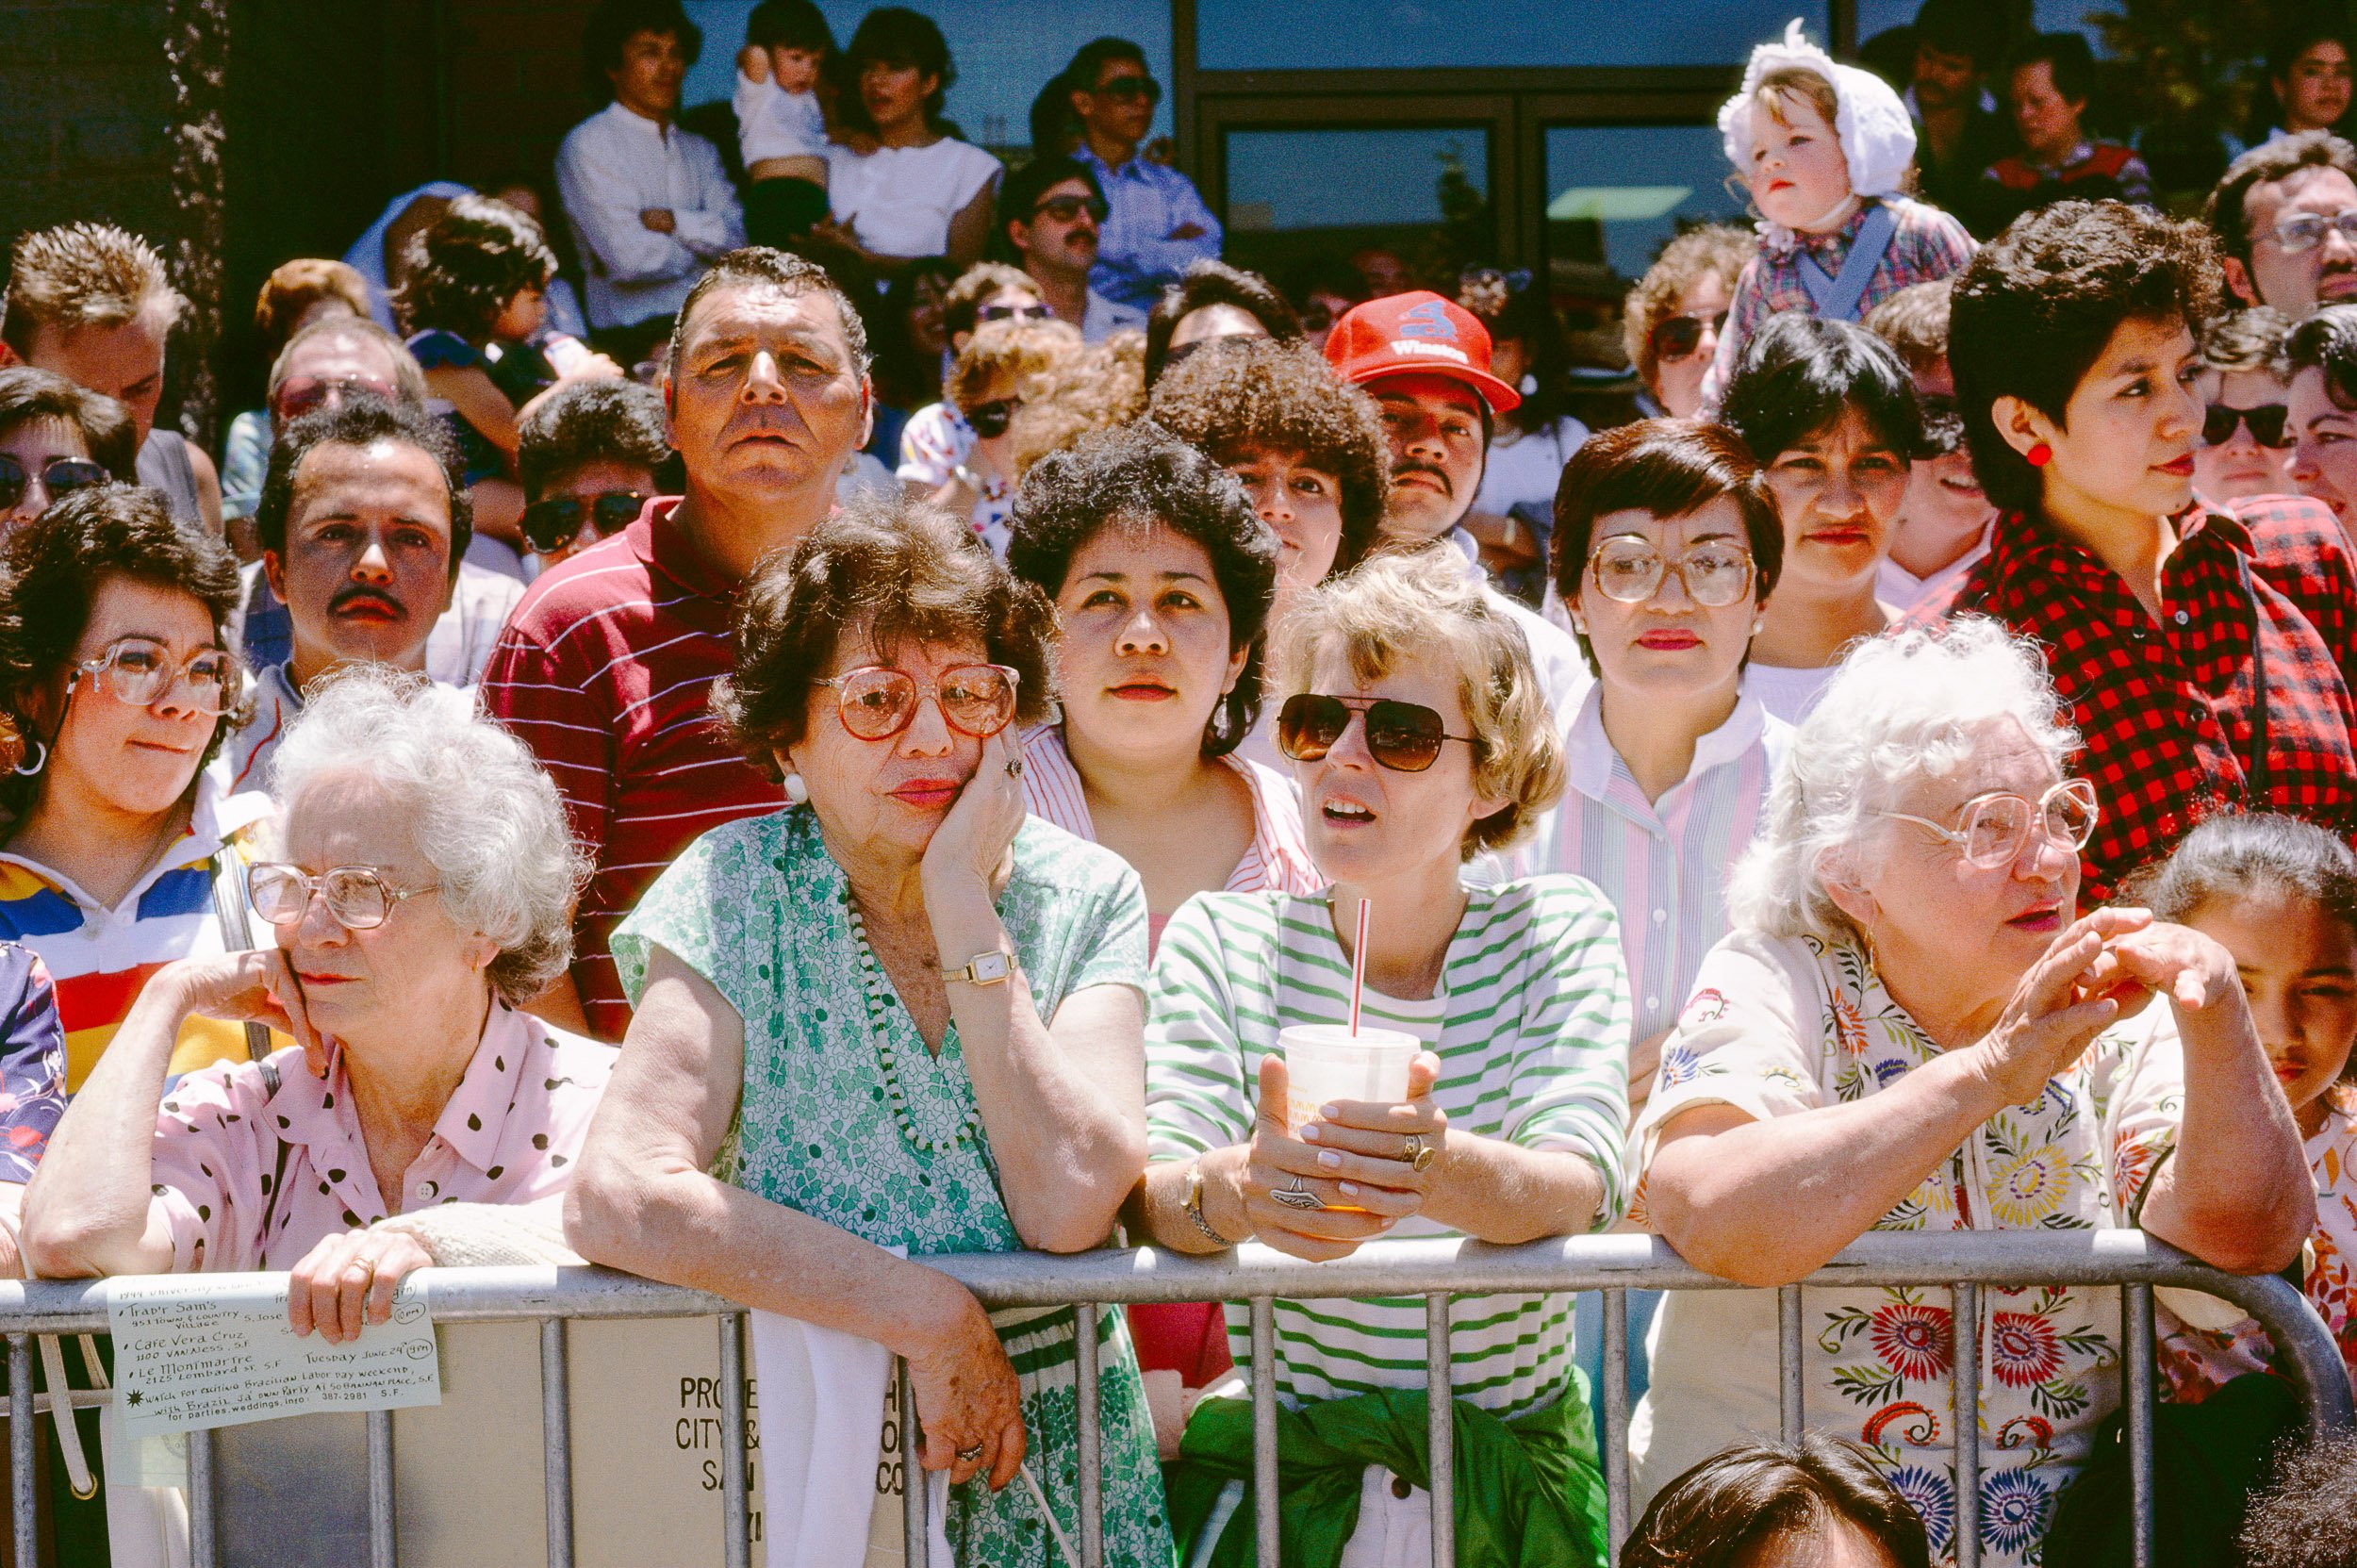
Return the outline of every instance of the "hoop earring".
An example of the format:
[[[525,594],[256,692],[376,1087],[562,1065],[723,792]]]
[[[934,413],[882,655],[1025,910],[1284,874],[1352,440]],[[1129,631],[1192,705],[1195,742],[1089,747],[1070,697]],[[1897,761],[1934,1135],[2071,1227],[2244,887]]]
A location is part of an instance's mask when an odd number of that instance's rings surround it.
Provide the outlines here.
[[[2051,445],[2042,440],[2036,443],[2023,454],[2025,461],[2035,468],[2042,468],[2052,461],[2053,454]]]
[[[789,772],[784,775],[783,783],[784,792],[790,803],[796,805],[805,803],[808,799],[808,790],[806,783],[799,772]]]
[[[23,758],[9,769],[14,775],[30,777],[39,775],[45,767],[49,754],[49,750],[45,742],[36,738],[31,742],[34,751],[28,763]]]

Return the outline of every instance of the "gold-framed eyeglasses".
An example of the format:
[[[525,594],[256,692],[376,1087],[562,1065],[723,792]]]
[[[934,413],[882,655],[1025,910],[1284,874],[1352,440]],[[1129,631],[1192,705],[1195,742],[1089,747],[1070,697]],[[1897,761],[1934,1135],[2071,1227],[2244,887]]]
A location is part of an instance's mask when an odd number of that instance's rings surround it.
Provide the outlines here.
[[[1955,828],[1916,815],[1886,810],[1874,814],[1918,825],[1954,846],[1967,864],[1990,870],[2012,863],[2020,853],[2035,828],[2040,828],[2048,838],[2067,844],[2074,852],[2085,850],[2100,816],[2096,787],[2090,781],[2074,779],[2058,783],[2035,802],[2016,793],[1995,791],[1966,802]]]
[[[1715,542],[1697,544],[1676,558],[1667,557],[1641,538],[1621,535],[1599,543],[1590,557],[1588,572],[1604,597],[1622,603],[1641,603],[1654,596],[1669,573],[1675,572],[1689,598],[1704,608],[1722,608],[1740,602],[1751,592],[1755,568],[1749,551],[1735,545]]]
[[[349,931],[368,930],[383,925],[395,906],[408,900],[438,891],[438,883],[406,889],[390,883],[380,867],[362,865],[333,867],[313,877],[293,865],[257,862],[247,872],[248,890],[255,911],[272,925],[290,925],[301,921],[314,896],[323,896],[329,916]]]

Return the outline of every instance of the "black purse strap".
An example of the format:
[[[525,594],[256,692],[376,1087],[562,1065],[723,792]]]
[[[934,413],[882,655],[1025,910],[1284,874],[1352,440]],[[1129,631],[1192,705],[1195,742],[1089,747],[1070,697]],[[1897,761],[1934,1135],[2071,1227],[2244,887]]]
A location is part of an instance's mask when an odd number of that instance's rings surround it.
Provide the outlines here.
[[[2250,753],[2246,769],[2246,810],[2266,810],[2265,783],[2269,760],[2269,714],[2262,609],[2258,602],[2249,557],[2238,549],[2233,553],[2246,602],[2250,605],[2252,619],[2251,668],[2252,692],[2249,717],[2252,727]]]

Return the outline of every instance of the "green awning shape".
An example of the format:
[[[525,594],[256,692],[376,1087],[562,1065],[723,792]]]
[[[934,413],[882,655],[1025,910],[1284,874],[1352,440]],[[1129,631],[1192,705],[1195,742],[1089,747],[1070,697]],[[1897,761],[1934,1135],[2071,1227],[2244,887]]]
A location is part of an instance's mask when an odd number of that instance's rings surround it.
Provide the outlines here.
[[[1551,221],[1589,220],[1606,222],[1647,221],[1658,219],[1671,211],[1692,193],[1692,188],[1685,186],[1569,187],[1552,198],[1545,212]]]

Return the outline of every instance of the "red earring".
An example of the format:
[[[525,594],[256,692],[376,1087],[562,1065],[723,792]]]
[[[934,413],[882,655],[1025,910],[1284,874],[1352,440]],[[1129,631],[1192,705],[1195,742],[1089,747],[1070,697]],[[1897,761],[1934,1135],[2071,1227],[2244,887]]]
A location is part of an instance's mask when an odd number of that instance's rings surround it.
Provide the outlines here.
[[[2033,467],[2041,468],[2050,463],[2053,455],[2052,450],[2049,444],[2041,440],[2034,444],[2024,454],[2025,460]]]

